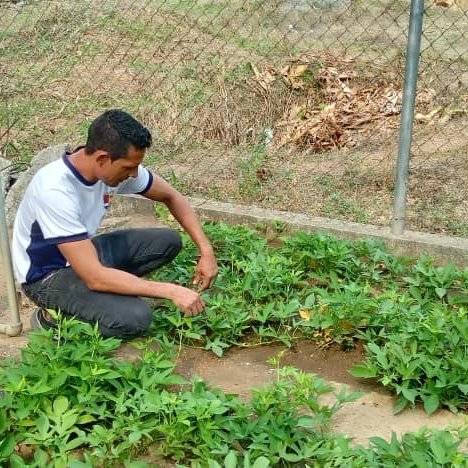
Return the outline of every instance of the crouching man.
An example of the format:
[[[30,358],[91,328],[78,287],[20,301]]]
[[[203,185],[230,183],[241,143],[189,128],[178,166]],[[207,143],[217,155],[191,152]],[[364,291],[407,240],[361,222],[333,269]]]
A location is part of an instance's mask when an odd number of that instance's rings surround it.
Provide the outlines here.
[[[199,291],[212,286],[218,269],[214,252],[194,212],[185,198],[166,182],[142,165],[146,150],[152,143],[150,131],[123,110],[109,110],[95,119],[89,127],[86,145],[64,154],[62,158],[41,168],[32,179],[19,206],[14,225],[12,247],[13,262],[16,277],[26,295],[38,306],[31,321],[44,329],[55,325],[44,309],[60,310],[65,317],[73,317],[98,326],[102,336],[129,339],[143,334],[150,326],[152,310],[141,297],[169,299],[187,315],[195,315],[203,311],[204,303],[198,292],[176,284],[146,280],[144,276],[174,259],[181,249],[181,240],[178,232],[164,228],[127,229],[94,236],[108,208],[113,194],[139,194],[149,199],[164,203],[195,243],[200,253],[194,279]]]

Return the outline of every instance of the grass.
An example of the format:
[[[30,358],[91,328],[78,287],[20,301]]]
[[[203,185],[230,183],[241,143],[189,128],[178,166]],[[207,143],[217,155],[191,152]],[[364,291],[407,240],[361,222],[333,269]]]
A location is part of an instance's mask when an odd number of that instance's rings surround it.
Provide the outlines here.
[[[160,1],[137,2],[129,9],[122,3],[80,0],[73,2],[28,2],[19,8],[6,1],[0,4],[0,48],[2,88],[0,92],[0,150],[8,159],[29,160],[36,151],[55,143],[81,144],[89,121],[108,107],[122,107],[133,113],[154,131],[156,144],[150,155],[149,162],[165,154],[163,174],[185,180],[181,185],[192,195],[207,196],[330,217],[387,224],[390,216],[394,167],[380,164],[386,157],[396,158],[397,132],[362,137],[355,150],[335,150],[324,156],[292,147],[266,152],[265,158],[258,158],[257,149],[266,129],[280,125],[299,98],[279,78],[270,89],[261,88],[255,78],[253,65],[262,73],[272,66],[282,68],[304,51],[329,51],[358,58],[358,74],[375,73],[374,81],[385,75],[401,84],[408,14],[406,2],[353,2],[349,9],[317,8],[299,13],[279,1]],[[464,71],[466,59],[463,54],[466,16],[457,10],[428,7],[420,87],[435,88],[438,100],[452,118],[435,133],[431,127],[415,129],[414,158],[419,162],[433,161],[444,168],[450,155],[465,153],[463,148],[455,144],[466,127],[467,85],[453,86]],[[431,216],[438,203],[437,188],[431,187],[424,193],[418,193],[427,223],[419,223],[420,215],[409,208],[409,227],[434,232],[464,233],[468,218],[459,208],[464,192],[449,193],[440,216]],[[466,170],[454,171],[454,185],[465,186]],[[329,177],[328,187],[316,186],[316,177]],[[352,163],[357,185],[345,174]],[[256,171],[267,168],[268,175],[259,182]],[[437,134],[445,132],[444,142],[436,141]],[[318,80],[310,76],[310,87]],[[439,34],[441,27],[449,32]],[[382,188],[375,189],[377,180]]]
[[[239,162],[239,168],[241,173],[239,187],[239,192],[242,196],[251,197],[257,196],[262,187],[262,169],[263,171],[266,160],[266,150],[263,145],[260,145],[251,152],[248,156],[247,159]]]

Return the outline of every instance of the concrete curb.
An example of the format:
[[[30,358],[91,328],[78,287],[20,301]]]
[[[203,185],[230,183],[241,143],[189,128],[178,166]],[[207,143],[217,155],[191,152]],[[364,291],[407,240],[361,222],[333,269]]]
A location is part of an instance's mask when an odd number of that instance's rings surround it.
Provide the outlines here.
[[[436,258],[442,263],[454,263],[462,268],[468,266],[468,239],[456,237],[452,237],[408,231],[400,236],[393,235],[388,228],[318,217],[312,217],[301,214],[219,202],[189,197],[189,201],[201,219],[207,221],[220,221],[230,224],[239,224],[252,226],[262,224],[269,226],[279,223],[283,226],[285,231],[322,232],[342,238],[352,240],[363,238],[382,240],[390,251],[396,254],[411,257],[417,257],[422,254],[430,255]],[[114,196],[112,214],[129,215],[133,213],[154,215],[153,202],[144,198],[136,196]]]

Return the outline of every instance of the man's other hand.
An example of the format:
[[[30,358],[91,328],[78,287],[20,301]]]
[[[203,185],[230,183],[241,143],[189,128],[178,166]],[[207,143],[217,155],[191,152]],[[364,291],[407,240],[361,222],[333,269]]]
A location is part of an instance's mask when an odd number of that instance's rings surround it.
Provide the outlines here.
[[[200,257],[196,267],[195,274],[193,279],[193,283],[200,292],[208,288],[213,286],[218,272],[218,267],[216,259],[214,254],[205,254]]]
[[[186,316],[194,316],[198,314],[204,310],[205,304],[203,300],[198,293],[187,288],[181,286],[177,286],[175,293],[171,299],[176,306],[183,311]]]

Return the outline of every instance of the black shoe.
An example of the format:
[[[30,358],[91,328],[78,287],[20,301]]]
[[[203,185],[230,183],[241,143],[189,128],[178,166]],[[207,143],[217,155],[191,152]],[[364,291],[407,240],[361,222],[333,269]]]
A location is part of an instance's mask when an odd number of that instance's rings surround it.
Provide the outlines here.
[[[57,329],[57,324],[54,320],[47,318],[44,313],[44,309],[37,307],[33,312],[31,316],[30,323],[32,330],[40,330]]]

